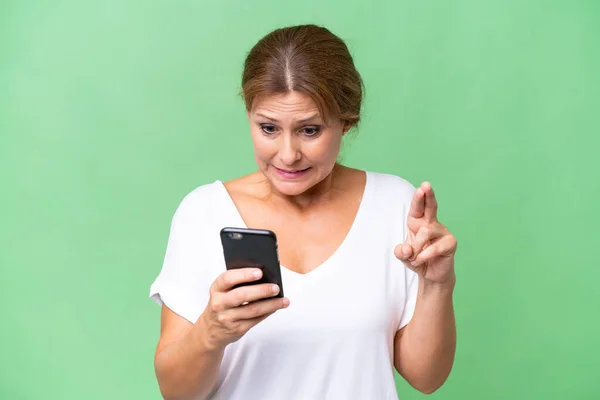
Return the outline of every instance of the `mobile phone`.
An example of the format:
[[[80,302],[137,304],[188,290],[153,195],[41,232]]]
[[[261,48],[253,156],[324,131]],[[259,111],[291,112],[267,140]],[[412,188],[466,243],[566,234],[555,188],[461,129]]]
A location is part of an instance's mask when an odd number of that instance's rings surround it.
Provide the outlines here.
[[[234,287],[268,283],[279,285],[279,292],[275,297],[283,297],[283,287],[280,264],[278,254],[277,239],[275,233],[269,230],[241,228],[226,227],[220,230],[220,234],[226,267],[228,270],[240,268],[260,268],[263,273],[262,279],[251,282],[245,282]]]

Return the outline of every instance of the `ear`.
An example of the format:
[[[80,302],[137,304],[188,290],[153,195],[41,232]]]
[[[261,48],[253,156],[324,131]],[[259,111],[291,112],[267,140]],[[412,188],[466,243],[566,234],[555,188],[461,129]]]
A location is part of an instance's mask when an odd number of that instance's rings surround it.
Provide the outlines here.
[[[353,124],[347,121],[344,122],[343,131],[343,136],[352,128]]]

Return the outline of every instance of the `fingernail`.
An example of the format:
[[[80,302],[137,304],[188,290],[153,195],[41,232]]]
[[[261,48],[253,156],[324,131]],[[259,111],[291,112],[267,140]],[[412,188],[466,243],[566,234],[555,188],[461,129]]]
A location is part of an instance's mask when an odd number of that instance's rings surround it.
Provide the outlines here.
[[[257,270],[252,273],[254,274],[252,274],[254,278],[259,278],[261,276],[262,272],[263,271]]]
[[[283,300],[283,304],[284,308],[287,308],[288,307],[290,303],[289,299],[285,298]]]
[[[278,285],[274,285],[276,284],[272,285],[272,291],[275,295],[276,294],[279,292],[279,288]]]
[[[413,262],[412,260],[411,265],[415,267],[421,264],[419,263],[421,262],[414,261]]]

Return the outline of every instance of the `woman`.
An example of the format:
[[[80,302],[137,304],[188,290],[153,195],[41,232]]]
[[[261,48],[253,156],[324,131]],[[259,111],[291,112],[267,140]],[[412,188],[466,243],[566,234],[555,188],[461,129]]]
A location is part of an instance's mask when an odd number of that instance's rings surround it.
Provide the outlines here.
[[[359,122],[363,82],[344,43],[326,29],[308,24],[276,30],[259,41],[246,58],[242,84],[258,171],[227,183],[218,181],[200,186],[185,197],[174,215],[163,268],[151,288],[151,296],[162,306],[161,333],[155,356],[155,369],[161,391],[165,399],[396,399],[393,367],[416,389],[429,394],[441,386],[451,371],[455,349],[455,327],[452,298],[455,283],[454,264],[456,240],[436,218],[437,203],[431,186],[426,182],[416,189],[400,177],[344,167],[336,162],[343,136]],[[277,234],[286,298],[273,297],[279,288],[266,284],[233,288],[236,284],[260,279],[260,269],[225,270],[219,230],[226,226],[269,229]]]

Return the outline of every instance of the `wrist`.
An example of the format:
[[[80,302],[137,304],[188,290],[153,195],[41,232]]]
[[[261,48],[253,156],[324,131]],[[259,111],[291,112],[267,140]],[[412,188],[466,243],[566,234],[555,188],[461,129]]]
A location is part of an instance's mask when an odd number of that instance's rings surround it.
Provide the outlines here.
[[[422,294],[427,295],[431,294],[440,295],[447,295],[452,296],[456,283],[456,277],[453,273],[449,278],[442,282],[430,281],[431,280],[421,279],[419,282],[419,290]]]
[[[190,333],[193,337],[201,353],[207,354],[216,354],[224,352],[224,346],[222,346],[216,338],[211,334],[210,329],[210,323],[206,318],[205,314],[202,314],[194,326]]]

